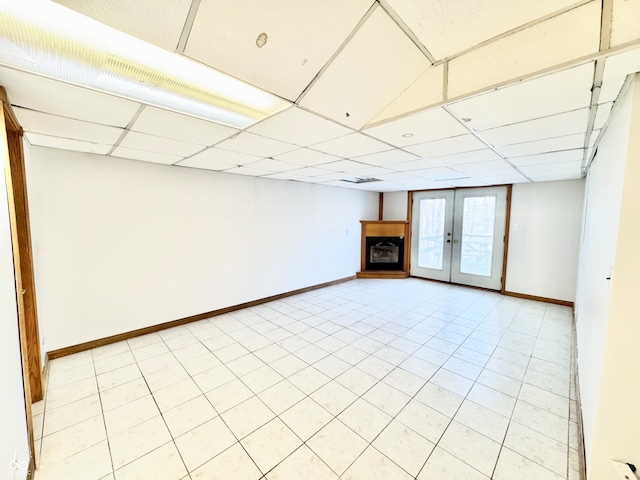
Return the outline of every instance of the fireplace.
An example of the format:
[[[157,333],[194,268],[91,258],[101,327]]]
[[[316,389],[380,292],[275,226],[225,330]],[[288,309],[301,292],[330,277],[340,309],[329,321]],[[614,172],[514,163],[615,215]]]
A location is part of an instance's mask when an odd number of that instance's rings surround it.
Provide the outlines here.
[[[409,259],[408,254],[409,244],[409,236],[408,221],[395,220],[391,221],[374,221],[362,220],[361,255],[361,271],[356,273],[358,278],[379,278],[394,279],[407,278],[409,274]]]
[[[366,237],[366,257],[365,270],[386,270],[401,271],[403,266],[404,254],[404,237],[396,237],[387,236],[383,237]]]

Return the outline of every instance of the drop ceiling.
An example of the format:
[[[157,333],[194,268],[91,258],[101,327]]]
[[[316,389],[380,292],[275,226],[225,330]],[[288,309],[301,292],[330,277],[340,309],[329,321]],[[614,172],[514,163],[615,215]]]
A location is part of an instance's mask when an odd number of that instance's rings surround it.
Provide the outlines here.
[[[171,168],[189,168],[374,191],[395,191],[581,178],[629,75],[640,71],[640,0],[585,1],[561,0],[479,0],[471,3],[465,0],[370,0],[303,2],[296,0],[230,2],[221,0],[141,0],[134,2],[56,0],[60,4],[163,49],[232,76],[288,101],[289,108],[246,128],[237,129],[145,104],[141,99],[124,99],[0,65],[0,79],[31,144],[161,164]],[[0,54],[10,54],[11,44],[0,35]],[[357,179],[373,177],[379,182],[353,183]]]

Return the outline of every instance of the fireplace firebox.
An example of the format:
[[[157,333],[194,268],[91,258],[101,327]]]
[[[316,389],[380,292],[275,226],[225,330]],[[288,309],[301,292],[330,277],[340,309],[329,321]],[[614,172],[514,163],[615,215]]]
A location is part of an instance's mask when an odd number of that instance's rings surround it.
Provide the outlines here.
[[[383,237],[366,237],[366,257],[365,270],[392,270],[397,271],[402,269],[404,257],[404,237],[394,237],[387,236]]]

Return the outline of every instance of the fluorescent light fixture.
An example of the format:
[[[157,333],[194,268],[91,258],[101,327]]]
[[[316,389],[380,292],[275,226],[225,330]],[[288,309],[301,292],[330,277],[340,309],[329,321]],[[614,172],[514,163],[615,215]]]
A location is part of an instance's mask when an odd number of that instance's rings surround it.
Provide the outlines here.
[[[48,0],[0,0],[0,64],[54,79],[238,128],[245,128],[267,117],[290,107],[290,102],[180,55],[157,47]]]

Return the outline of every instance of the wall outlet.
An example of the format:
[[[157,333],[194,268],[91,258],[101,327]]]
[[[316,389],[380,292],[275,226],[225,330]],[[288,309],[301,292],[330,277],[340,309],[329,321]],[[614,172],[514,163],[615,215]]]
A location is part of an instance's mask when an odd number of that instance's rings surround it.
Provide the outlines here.
[[[626,463],[614,461],[610,461],[613,467],[617,474],[617,478],[621,480],[637,480],[638,478],[632,470]]]

